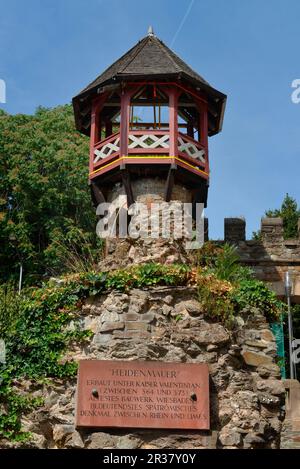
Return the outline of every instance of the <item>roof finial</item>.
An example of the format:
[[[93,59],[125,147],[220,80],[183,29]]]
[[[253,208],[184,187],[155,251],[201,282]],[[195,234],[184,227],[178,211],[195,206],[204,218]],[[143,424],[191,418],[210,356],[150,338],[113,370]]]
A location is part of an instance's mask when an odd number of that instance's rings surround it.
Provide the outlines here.
[[[153,29],[154,28],[150,25],[148,29],[148,36],[152,37],[155,36]]]

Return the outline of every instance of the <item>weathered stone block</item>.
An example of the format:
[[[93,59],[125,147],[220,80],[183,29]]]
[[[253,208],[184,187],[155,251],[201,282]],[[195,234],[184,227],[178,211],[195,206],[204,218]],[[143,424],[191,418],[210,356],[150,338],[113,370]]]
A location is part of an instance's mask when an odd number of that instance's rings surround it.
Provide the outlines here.
[[[164,316],[168,316],[173,310],[173,308],[171,306],[167,305],[163,305],[162,308],[162,313]]]
[[[216,350],[219,348],[215,345],[211,344],[209,344],[206,349],[208,351],[206,352],[211,352]]]
[[[245,344],[254,348],[264,349],[268,347],[269,345],[270,344],[263,341],[258,341],[252,340],[254,341],[248,340],[244,342],[246,343]]]
[[[101,322],[104,323],[111,323],[119,321],[119,316],[118,312],[114,311],[110,311],[105,309],[102,314],[101,317]]]
[[[188,300],[182,301],[180,302],[175,305],[175,313],[177,314],[184,313],[186,312],[192,316],[198,316],[204,313],[203,308],[200,302],[195,299],[190,299],[192,300]]]
[[[130,321],[125,323],[126,329],[127,330],[145,331],[148,331],[149,329],[149,325],[145,322],[138,321],[134,322],[133,322]]]
[[[66,438],[65,448],[77,449],[83,449],[84,447],[84,443],[80,434],[78,431],[76,431],[71,435]]]
[[[99,346],[108,344],[110,342],[111,338],[111,334],[109,333],[97,333],[99,334],[95,334],[94,339],[93,337],[92,345],[96,345],[95,346],[99,345]]]
[[[156,316],[152,313],[147,313],[143,314],[139,316],[139,320],[144,322],[151,323],[154,321],[155,317]]]
[[[282,381],[274,379],[269,379],[265,380],[260,380],[256,381],[256,386],[258,391],[260,392],[264,392],[277,396],[283,396],[285,392],[285,389]]]
[[[31,436],[30,440],[33,447],[40,449],[45,449],[47,446],[47,440],[44,435],[40,434],[32,433]]]
[[[56,442],[60,442],[66,438],[66,436],[72,434],[75,430],[75,429],[74,425],[67,425],[55,424],[53,428],[53,440]]]
[[[261,339],[267,341],[273,341],[275,340],[274,337],[273,333],[269,329],[265,329],[260,331]]]
[[[233,446],[237,447],[241,446],[242,442],[242,438],[241,434],[232,428],[225,426],[225,428],[224,426],[219,434],[219,439],[220,443],[224,446]]]
[[[258,367],[257,370],[258,373],[260,377],[265,378],[269,378],[271,375],[271,377],[280,378],[280,369],[278,365],[271,363],[269,364],[264,364]]]
[[[283,239],[283,220],[280,218],[266,218],[268,217],[261,219],[261,233],[262,239],[264,244],[282,243]]]
[[[119,322],[107,322],[103,323],[100,329],[100,332],[108,332],[116,330],[120,330],[124,329],[125,325],[126,324],[122,321],[117,321]]]
[[[114,338],[121,339],[144,339],[149,338],[150,334],[151,333],[144,330],[130,330],[128,331],[114,331],[113,336]]]
[[[140,319],[141,317],[141,315],[137,313],[133,313],[129,312],[124,315],[124,320],[127,321],[136,321]]]
[[[247,365],[256,367],[265,364],[272,363],[272,358],[262,353],[259,353],[248,350],[242,350],[241,354],[244,360]]]
[[[126,435],[118,438],[116,446],[117,449],[126,449],[128,450],[133,449],[139,449],[142,443],[141,439],[136,437],[132,435]]]
[[[194,331],[194,340],[197,344],[206,345],[206,344],[221,345],[226,344],[229,340],[229,334],[221,324],[203,324],[199,329]]]
[[[172,304],[173,300],[173,296],[169,295],[168,295],[163,298],[162,299],[165,303],[169,305]]]
[[[224,238],[225,242],[236,244],[237,244],[241,241],[245,241],[246,237],[246,223],[244,219],[242,218],[225,218],[224,221]]]
[[[148,303],[148,293],[141,290],[133,289],[130,296],[129,311],[132,313],[143,313]]]
[[[91,449],[111,449],[115,447],[115,443],[117,439],[117,437],[109,434],[109,433],[100,432],[96,432],[89,435],[88,444],[88,448]]]

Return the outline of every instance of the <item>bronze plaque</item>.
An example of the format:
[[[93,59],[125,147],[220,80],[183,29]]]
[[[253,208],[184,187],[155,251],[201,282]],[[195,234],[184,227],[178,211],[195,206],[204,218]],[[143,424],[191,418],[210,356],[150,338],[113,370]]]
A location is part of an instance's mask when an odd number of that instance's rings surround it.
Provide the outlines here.
[[[174,429],[209,429],[209,380],[208,365],[202,364],[150,362],[83,360],[79,364],[77,392],[76,427],[112,427]]]

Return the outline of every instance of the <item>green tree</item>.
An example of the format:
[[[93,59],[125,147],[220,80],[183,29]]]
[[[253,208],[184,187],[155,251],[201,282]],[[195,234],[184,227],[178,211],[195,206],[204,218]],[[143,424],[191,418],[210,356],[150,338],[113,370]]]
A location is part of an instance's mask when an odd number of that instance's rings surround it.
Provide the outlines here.
[[[279,217],[283,219],[284,237],[286,239],[295,238],[298,234],[298,220],[300,217],[300,211],[297,204],[296,200],[287,194],[286,195],[283,201],[280,209],[270,210],[265,211],[265,217]],[[253,239],[260,239],[260,231],[253,233]]]
[[[90,248],[97,249],[98,241],[95,233],[96,217],[92,206],[89,188],[87,183],[89,144],[87,138],[81,135],[75,130],[72,107],[68,105],[52,109],[38,108],[34,115],[9,115],[1,111],[0,116],[0,283],[17,276],[19,262],[23,263],[26,281],[31,284],[44,275],[65,271],[61,246],[67,242],[71,247],[83,238]]]

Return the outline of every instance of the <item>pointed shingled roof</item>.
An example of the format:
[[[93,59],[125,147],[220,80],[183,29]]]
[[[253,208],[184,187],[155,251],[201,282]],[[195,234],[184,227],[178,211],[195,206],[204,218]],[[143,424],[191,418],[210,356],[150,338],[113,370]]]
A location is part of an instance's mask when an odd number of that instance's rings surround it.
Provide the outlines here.
[[[129,80],[146,79],[178,80],[179,78],[183,80],[207,93],[214,101],[222,103],[222,108],[226,100],[226,96],[209,85],[207,81],[190,67],[160,40],[153,33],[146,36],[120,58],[109,67],[77,95],[73,99],[76,123],[77,129],[83,131],[81,123],[80,110],[88,105],[92,96],[97,94],[97,90],[102,87],[111,84],[115,84]],[[219,122],[216,131],[210,134],[217,133],[221,129],[223,109],[218,112],[219,116]]]

